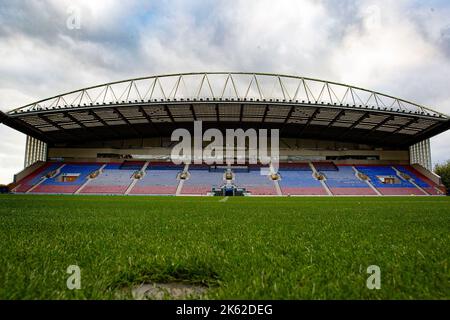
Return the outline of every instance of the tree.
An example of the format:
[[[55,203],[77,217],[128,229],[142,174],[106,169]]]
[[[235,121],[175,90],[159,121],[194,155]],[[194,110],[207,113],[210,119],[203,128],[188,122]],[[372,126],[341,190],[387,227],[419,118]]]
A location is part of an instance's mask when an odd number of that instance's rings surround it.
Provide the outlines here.
[[[442,164],[437,164],[435,167],[435,173],[441,177],[442,181],[442,182],[449,191],[450,189],[450,160],[446,160],[448,161]]]

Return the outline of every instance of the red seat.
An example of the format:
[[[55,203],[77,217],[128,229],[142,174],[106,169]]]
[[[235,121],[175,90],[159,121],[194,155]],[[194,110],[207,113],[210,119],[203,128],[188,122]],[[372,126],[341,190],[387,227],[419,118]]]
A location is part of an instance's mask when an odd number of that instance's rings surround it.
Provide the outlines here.
[[[379,192],[383,195],[424,195],[424,193],[420,190],[416,188],[378,188]]]
[[[333,195],[377,195],[375,191],[372,189],[368,187],[366,188],[330,188],[330,192],[331,191]]]
[[[53,185],[43,185],[41,184],[31,191],[31,193],[47,193],[52,194],[50,193],[65,194],[71,194],[75,192],[80,186],[78,185],[62,186],[58,185],[59,186]]]
[[[182,194],[190,195],[188,194],[197,195],[205,195],[209,192],[211,192],[212,187],[210,186],[183,186],[182,190]]]
[[[88,185],[84,187],[80,193],[81,194],[124,194],[128,187],[127,185],[119,186],[90,186]]]
[[[320,188],[312,187],[305,188],[289,187],[283,187],[282,190],[283,195],[327,195],[327,193],[325,189],[321,187]]]
[[[131,190],[130,194],[141,195],[147,194],[148,195],[160,195],[171,194],[175,195],[177,187],[175,186],[136,186]]]

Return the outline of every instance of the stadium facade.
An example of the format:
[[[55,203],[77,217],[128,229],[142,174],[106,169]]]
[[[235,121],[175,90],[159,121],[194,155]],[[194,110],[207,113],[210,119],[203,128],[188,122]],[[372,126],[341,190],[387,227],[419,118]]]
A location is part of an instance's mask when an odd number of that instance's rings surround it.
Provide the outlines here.
[[[276,195],[441,195],[444,191],[439,177],[432,172],[429,138],[450,129],[450,120],[448,116],[416,103],[377,92],[333,82],[295,76],[259,73],[223,72],[161,75],[115,82],[82,89],[49,98],[0,114],[1,122],[27,135],[25,157],[25,169],[16,175],[12,190],[18,193],[131,194],[202,195],[213,194]],[[194,121],[202,121],[204,129],[278,129],[280,134],[279,158],[280,168],[264,176],[259,173],[257,165],[175,165],[169,161],[172,146],[171,133],[178,128],[193,130]]]

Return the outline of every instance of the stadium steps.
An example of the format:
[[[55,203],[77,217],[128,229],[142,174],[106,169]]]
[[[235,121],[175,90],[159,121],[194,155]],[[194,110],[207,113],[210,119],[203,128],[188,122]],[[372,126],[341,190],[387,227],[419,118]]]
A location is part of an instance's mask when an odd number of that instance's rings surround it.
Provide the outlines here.
[[[374,191],[377,196],[381,196],[382,195],[379,191],[370,181],[371,180],[364,180],[364,181],[369,187],[370,188]],[[359,173],[360,173],[355,166],[352,166],[352,168],[355,172],[355,176],[356,175]]]
[[[391,166],[391,167],[396,173],[399,178],[405,181],[407,181],[413,185],[418,189],[425,195],[431,195],[427,192],[416,183],[412,177],[411,178],[411,179],[406,180],[400,175],[404,172],[399,171],[395,166]]]
[[[400,171],[405,173],[411,176],[418,185],[428,193],[426,194],[433,195],[445,195],[445,192],[440,188],[438,184],[431,180],[420,172],[413,166],[409,165],[400,165],[395,167]]]
[[[213,186],[221,186],[223,183],[223,172],[217,171],[210,171],[210,167],[207,165],[189,165],[189,178],[182,183],[180,191],[180,195],[206,195],[211,192]]]
[[[83,194],[112,194],[123,195],[133,180],[132,174],[136,171],[134,170],[121,170],[119,164],[115,163],[108,163],[103,172],[90,182],[80,193]]]
[[[306,161],[301,163],[280,163],[280,167],[278,171],[280,175],[281,179],[279,180],[279,184],[283,195],[291,195],[295,196],[306,195],[327,195],[326,191],[323,187],[321,183],[313,176],[314,174],[312,169]]]
[[[395,196],[398,195],[423,195],[423,193],[418,189],[410,182],[405,180],[398,176],[396,171],[392,167],[388,165],[358,165],[356,167],[359,171],[368,176],[371,180],[372,185],[377,188],[379,192],[383,195]],[[398,179],[397,183],[393,184],[385,184],[377,178],[380,176],[392,176]]]
[[[32,190],[33,193],[46,194],[73,194],[79,189],[81,185],[85,183],[92,172],[96,171],[100,168],[101,164],[97,163],[89,162],[66,162],[64,167],[62,167],[58,170],[56,174],[42,182],[39,186]],[[64,176],[71,176],[73,177],[69,180],[64,179]]]
[[[184,185],[185,180],[183,179],[179,179],[179,183],[178,183],[175,195],[178,196],[180,196],[182,194],[182,190]],[[188,172],[189,168],[189,164],[185,164],[185,166],[183,170],[183,172]]]
[[[176,195],[176,191],[179,184],[178,175],[180,171],[183,171],[184,166],[174,165],[164,162],[150,162],[145,171],[145,175],[137,181],[135,185],[129,194],[132,195]]]
[[[76,162],[72,163],[48,162],[32,172],[18,182],[13,192],[20,193],[37,193],[48,194],[52,193],[83,194],[178,195],[207,195],[211,190],[213,186],[222,186],[224,179],[224,173],[219,170],[212,170],[206,165],[190,165],[176,166],[166,163],[141,162],[138,167],[146,173],[142,179],[134,179],[135,169],[119,169],[121,163],[90,163]],[[313,162],[303,162],[301,163],[281,163],[278,172],[282,178],[278,180],[272,180],[269,175],[262,176],[258,166],[251,166],[244,171],[237,169],[233,171],[236,186],[245,188],[252,195],[270,195],[274,196],[287,195],[331,195],[335,196],[348,195],[379,195],[440,195],[439,185],[416,170],[410,165],[338,165],[336,171],[324,166],[324,172],[319,171]],[[65,184],[58,180],[58,175],[69,172],[81,172],[80,178],[76,181]],[[385,175],[394,177],[398,180],[396,184],[385,184],[377,177]],[[180,170],[186,172],[190,171],[190,180],[177,179]],[[95,178],[89,178],[93,170],[99,170],[99,175]],[[369,180],[359,179],[358,172],[367,175]],[[318,180],[314,174],[324,174],[324,180]],[[45,177],[49,172],[56,172],[52,178]],[[270,166],[269,174],[274,172],[274,167]]]
[[[278,196],[282,196],[283,195],[282,192],[281,188],[279,184],[279,181],[277,180],[272,180],[274,184],[275,189]],[[275,174],[277,173],[275,169],[273,167],[271,163],[270,166],[270,171],[271,173],[275,173]]]
[[[44,178],[40,180],[37,184],[33,185],[31,188],[26,191],[26,193],[29,193],[33,191],[34,190],[48,179],[49,178],[45,177]],[[66,165],[67,164],[62,164],[61,166],[57,168],[54,176],[57,176],[60,172]]]
[[[278,196],[282,196],[282,191],[280,186],[278,180],[273,180],[276,192]]]
[[[133,175],[133,180],[130,184],[126,190],[124,194],[127,195],[129,195],[132,190],[135,186],[139,179],[136,179]],[[145,173],[145,171],[147,168],[150,162],[151,161],[146,161],[148,162],[145,162],[141,169],[138,171],[141,171]]]
[[[75,191],[74,194],[80,194],[81,191],[82,193],[82,191],[93,179],[92,180],[89,176],[87,180],[87,181],[78,188],[79,189]],[[103,171],[103,170],[107,165],[106,163],[104,164],[98,169],[99,173],[99,176]]]
[[[358,177],[357,172],[352,166],[341,165],[326,171],[327,172],[319,172],[324,175],[326,179],[324,181],[331,193],[335,196],[372,196],[377,194],[374,190],[367,185],[367,183],[362,180]]]
[[[20,172],[15,175],[14,182],[10,184],[11,192],[15,193],[16,192],[21,192],[18,190],[26,191],[33,185],[28,183],[35,178],[41,173],[45,171],[50,165],[50,164],[42,161],[38,161],[25,168]],[[27,172],[25,176],[17,180],[16,179],[19,175],[22,176],[26,172]]]
[[[329,196],[333,195],[329,188],[325,182],[324,180],[319,180],[320,183],[325,190],[328,196],[329,194]],[[313,163],[311,162],[308,163],[310,167],[313,172],[313,175],[317,174],[318,172],[315,167]]]
[[[257,166],[258,167],[251,167],[248,172],[233,170],[234,174],[235,181],[235,185],[238,187],[243,188],[251,195],[267,196],[269,195],[271,196],[278,195],[274,181],[270,178],[268,174],[261,175],[261,167]]]
[[[40,177],[44,176],[52,167],[52,163],[46,162],[37,162],[21,171],[23,172],[27,170],[30,172],[26,176],[16,182],[14,188],[10,192],[17,193],[25,193],[34,185],[33,181],[34,181]]]

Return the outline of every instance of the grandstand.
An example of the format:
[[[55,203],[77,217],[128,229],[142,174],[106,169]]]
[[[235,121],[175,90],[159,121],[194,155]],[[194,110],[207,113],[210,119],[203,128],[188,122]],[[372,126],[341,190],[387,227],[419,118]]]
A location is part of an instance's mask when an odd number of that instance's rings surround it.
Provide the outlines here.
[[[183,166],[176,166],[171,164],[159,163],[153,163],[145,168],[145,174],[142,178],[138,180],[135,186],[131,189],[129,194],[140,195],[152,194],[157,195],[175,195],[179,184],[178,173],[183,170]]]
[[[79,192],[85,194],[125,194],[128,188],[133,182],[133,176],[136,171],[135,167],[128,168],[128,167],[121,164],[116,164],[112,163],[107,165],[103,167],[102,171],[97,177],[93,179]]]
[[[189,195],[205,195],[212,190],[213,187],[219,187],[224,184],[224,170],[210,170],[209,167],[202,165],[195,165],[189,167],[189,177],[183,184],[182,190],[182,194]]]
[[[220,188],[238,188],[247,196],[295,196],[310,195],[325,196],[440,195],[446,193],[439,178],[432,172],[429,138],[450,129],[450,121],[448,116],[412,102],[353,86],[303,77],[257,73],[192,73],[156,76],[120,81],[77,90],[36,102],[0,115],[1,122],[27,135],[27,140],[24,170],[16,175],[11,190],[16,193],[43,194],[168,195],[174,196],[193,195],[211,195]],[[280,129],[279,167],[277,171],[272,165],[264,172],[262,164],[250,164],[249,157],[244,164],[173,164],[169,159],[174,142],[169,137],[176,128],[185,128],[192,132],[194,121],[202,121],[205,129],[216,128],[222,131],[239,128]],[[246,143],[247,154],[251,146]]]

